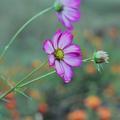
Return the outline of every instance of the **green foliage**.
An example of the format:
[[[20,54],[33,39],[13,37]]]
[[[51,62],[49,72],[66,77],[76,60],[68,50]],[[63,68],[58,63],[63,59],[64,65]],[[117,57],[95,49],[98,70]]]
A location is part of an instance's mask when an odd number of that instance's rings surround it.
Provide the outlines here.
[[[119,120],[120,104],[119,102],[120,98],[120,80],[119,82],[120,74],[120,53],[119,55],[120,47],[119,49],[120,43],[120,14],[119,16],[120,8],[119,6],[120,2],[119,0],[83,0],[81,7],[81,19],[80,23],[76,23],[74,32],[75,38],[75,42],[81,46],[83,54],[83,58],[87,58],[92,56],[94,51],[103,49],[109,53],[110,59],[110,63],[103,65],[103,70],[99,73],[95,68],[94,64],[88,63],[84,63],[80,68],[76,68],[74,77],[71,83],[66,85],[59,77],[55,74],[49,77],[41,79],[41,80],[23,89],[17,90],[17,93],[15,94],[16,104],[16,109],[20,114],[20,119],[30,116],[34,119],[35,115],[39,110],[39,105],[42,105],[42,103],[46,103],[48,106],[48,111],[44,114],[45,120],[63,120],[66,118],[67,114],[74,110],[79,109],[83,109],[91,116],[97,113],[91,113],[85,105],[84,100],[89,96],[93,95],[98,96],[101,100],[103,106],[107,106],[111,111],[112,116],[113,120]],[[52,37],[57,28],[61,28],[61,24],[59,24],[54,12],[54,11],[47,13],[33,22],[18,36],[13,44],[0,64],[0,92],[4,92],[6,90],[5,87],[10,88],[12,82],[12,85],[16,83],[28,73],[38,66],[47,59],[42,49],[43,40]],[[37,13],[49,7],[53,4],[54,0],[9,0],[11,1],[4,0],[0,0],[0,52],[16,31],[30,18]],[[0,101],[0,119],[5,120],[12,119],[10,110],[6,108],[6,101]],[[26,81],[28,81],[37,77],[49,71],[49,67],[45,66],[39,70]],[[26,99],[32,96],[32,100]],[[95,117],[94,120],[98,120]]]

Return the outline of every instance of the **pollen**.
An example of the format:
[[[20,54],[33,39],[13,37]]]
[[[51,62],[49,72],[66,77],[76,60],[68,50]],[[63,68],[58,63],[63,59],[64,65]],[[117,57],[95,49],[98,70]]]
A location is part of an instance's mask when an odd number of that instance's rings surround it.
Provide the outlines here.
[[[64,54],[63,50],[59,49],[57,49],[54,54],[56,59],[61,60],[64,58]]]

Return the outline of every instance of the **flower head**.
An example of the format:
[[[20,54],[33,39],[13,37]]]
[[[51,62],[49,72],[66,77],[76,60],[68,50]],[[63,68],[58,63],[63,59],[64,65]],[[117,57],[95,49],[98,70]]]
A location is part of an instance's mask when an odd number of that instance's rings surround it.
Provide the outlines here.
[[[73,28],[72,23],[73,22],[75,22],[79,20],[80,18],[79,5],[80,7],[80,0],[56,0],[55,5],[54,3],[54,8],[57,13],[57,15],[59,19],[59,21],[63,23],[64,26],[70,29],[72,29]]]
[[[101,51],[97,51],[96,53],[95,51],[93,58],[94,56],[94,59],[95,63],[99,64],[104,63],[109,63],[108,60],[109,60],[109,56],[108,56],[107,52]]]
[[[76,67],[81,65],[82,61],[81,51],[79,46],[74,44],[73,44],[72,40],[73,42],[73,35],[69,32],[67,31],[63,32],[60,30],[58,30],[54,36],[52,40],[46,40],[44,43],[44,47],[43,45],[44,50],[48,55],[48,57],[49,65],[55,68],[56,71],[59,76],[64,79],[64,82],[67,83],[71,81],[73,74],[72,67]]]

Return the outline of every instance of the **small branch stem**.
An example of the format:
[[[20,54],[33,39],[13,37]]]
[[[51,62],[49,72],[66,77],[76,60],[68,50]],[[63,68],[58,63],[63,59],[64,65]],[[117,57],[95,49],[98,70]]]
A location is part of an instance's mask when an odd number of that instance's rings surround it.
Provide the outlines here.
[[[50,72],[44,75],[34,79],[19,86],[19,88],[21,88],[32,83],[37,81],[43,78],[45,78],[45,77],[50,75],[56,72],[57,71],[53,71],[51,72]]]
[[[27,26],[34,20],[45,13],[51,10],[53,7],[49,7],[51,8],[48,8],[38,13],[26,22],[15,34],[4,48],[1,54],[0,59],[0,61],[5,54],[10,46],[15,40],[18,35],[23,31],[26,26]]]
[[[83,62],[92,61],[92,58],[91,57],[83,60],[82,59]]]
[[[0,96],[0,99],[4,98],[4,97],[13,91],[22,83],[28,78],[31,76],[37,71],[44,65],[47,63],[45,61],[44,63],[39,66],[39,67],[35,69],[27,75],[21,80],[16,84],[17,85],[11,88],[11,89],[4,93]]]
[[[21,80],[22,81],[26,80],[27,79],[40,69],[40,68],[46,64],[48,62],[46,62],[42,63],[42,64],[32,71]],[[21,81],[21,83],[22,83],[22,82]]]

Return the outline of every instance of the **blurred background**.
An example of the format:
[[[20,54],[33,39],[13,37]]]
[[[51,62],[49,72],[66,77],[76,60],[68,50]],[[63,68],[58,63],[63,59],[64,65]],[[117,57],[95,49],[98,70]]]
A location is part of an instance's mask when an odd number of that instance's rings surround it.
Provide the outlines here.
[[[75,24],[75,30],[73,31],[75,43],[79,44],[81,47],[83,55],[83,58],[87,58],[91,56],[95,50],[103,50],[108,52],[110,56],[110,63],[103,65],[104,69],[100,74],[96,69],[93,63],[85,63],[79,68],[75,68],[75,74],[74,78],[70,84],[65,85],[61,79],[55,74],[45,78],[22,89],[25,94],[16,92],[12,93],[7,96],[4,100],[0,101],[0,120],[120,120],[120,52],[120,0],[82,0],[81,9],[81,18],[80,22]],[[37,19],[30,24],[16,39],[14,43],[12,44],[4,58],[0,63],[0,93],[2,93],[9,89],[11,84],[13,85],[24,77],[28,73],[32,70],[37,67],[41,64],[47,59],[47,55],[43,52],[42,47],[43,40],[47,39],[52,37],[57,29],[60,28],[64,29],[60,23],[59,23],[54,11],[50,11]],[[10,39],[19,28],[29,19],[34,15],[39,12],[53,5],[54,0],[0,0],[0,52],[2,52],[4,46],[8,43]],[[41,70],[35,73],[29,80],[37,77],[50,71],[49,65],[44,65]]]

